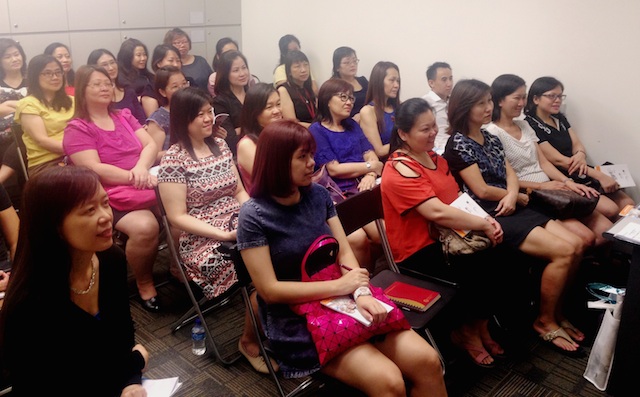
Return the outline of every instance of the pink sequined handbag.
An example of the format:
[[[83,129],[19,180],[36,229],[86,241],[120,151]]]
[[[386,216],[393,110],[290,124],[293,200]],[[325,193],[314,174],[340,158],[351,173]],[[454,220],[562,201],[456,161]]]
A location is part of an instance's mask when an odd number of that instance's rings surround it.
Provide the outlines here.
[[[385,296],[383,290],[377,287],[370,285],[373,296],[393,307],[383,322],[366,326],[348,315],[340,313],[322,305],[319,300],[304,303],[291,306],[293,311],[298,314],[306,317],[308,329],[316,346],[319,358],[320,364],[323,365],[333,358],[351,347],[362,343],[377,335],[385,334],[392,331],[410,329],[410,325],[401,310]],[[323,281],[336,279],[342,276],[337,260],[338,256],[339,245],[336,239],[328,235],[322,235],[310,246],[303,260],[301,269],[302,275],[302,281]]]

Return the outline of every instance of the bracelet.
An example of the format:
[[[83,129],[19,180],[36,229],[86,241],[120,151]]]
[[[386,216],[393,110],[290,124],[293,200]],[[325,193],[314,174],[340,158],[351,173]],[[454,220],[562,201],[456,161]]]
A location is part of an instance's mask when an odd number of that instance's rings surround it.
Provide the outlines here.
[[[365,175],[374,176],[372,177],[377,178],[377,174],[374,172],[370,172]]]
[[[585,151],[580,149],[580,150],[575,151],[573,154],[574,155],[578,154],[576,153],[582,152],[586,157],[586,153]]]
[[[371,290],[367,287],[360,287],[356,289],[353,294],[354,301],[355,301],[361,296],[371,296],[372,294]]]

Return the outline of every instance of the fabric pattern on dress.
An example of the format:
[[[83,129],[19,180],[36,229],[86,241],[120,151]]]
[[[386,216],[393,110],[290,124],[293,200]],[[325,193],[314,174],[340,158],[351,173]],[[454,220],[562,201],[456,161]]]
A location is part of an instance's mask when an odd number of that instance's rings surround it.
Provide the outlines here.
[[[221,151],[220,155],[195,160],[178,143],[171,146],[161,161],[158,177],[159,182],[187,184],[186,206],[188,214],[221,230],[236,230],[240,204],[235,197],[238,181],[234,169],[235,165],[230,151],[224,140],[217,138],[215,140]],[[221,241],[188,233],[183,231],[180,236],[179,252],[189,279],[199,285],[207,299],[213,299],[231,288],[238,281],[233,262],[224,256],[218,251]]]

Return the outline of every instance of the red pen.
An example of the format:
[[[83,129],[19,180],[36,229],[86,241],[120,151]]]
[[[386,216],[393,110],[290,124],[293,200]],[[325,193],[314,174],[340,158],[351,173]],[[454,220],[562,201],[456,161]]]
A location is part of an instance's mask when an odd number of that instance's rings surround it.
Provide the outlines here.
[[[350,271],[353,269],[348,266],[341,263],[340,262],[340,267],[344,268],[345,270]]]

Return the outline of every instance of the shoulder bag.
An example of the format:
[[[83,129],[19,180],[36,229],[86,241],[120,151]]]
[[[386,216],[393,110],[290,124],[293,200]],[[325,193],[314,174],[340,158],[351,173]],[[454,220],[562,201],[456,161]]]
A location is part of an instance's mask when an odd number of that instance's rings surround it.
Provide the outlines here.
[[[402,311],[384,295],[383,289],[370,285],[372,296],[393,307],[383,322],[366,326],[350,316],[325,307],[318,300],[290,306],[295,313],[306,317],[307,327],[315,344],[321,366],[325,364],[334,357],[352,347],[365,342],[374,336],[411,328]],[[339,245],[336,239],[329,235],[322,235],[314,241],[305,254],[301,267],[302,281],[324,281],[337,279],[342,276],[338,262],[338,255]]]
[[[465,255],[472,254],[476,252],[484,250],[492,246],[491,240],[481,231],[469,231],[465,236],[461,236],[458,232],[448,227],[442,226],[434,222],[429,222],[429,226],[431,237],[436,240],[440,241],[445,258],[448,262],[448,255]]]

